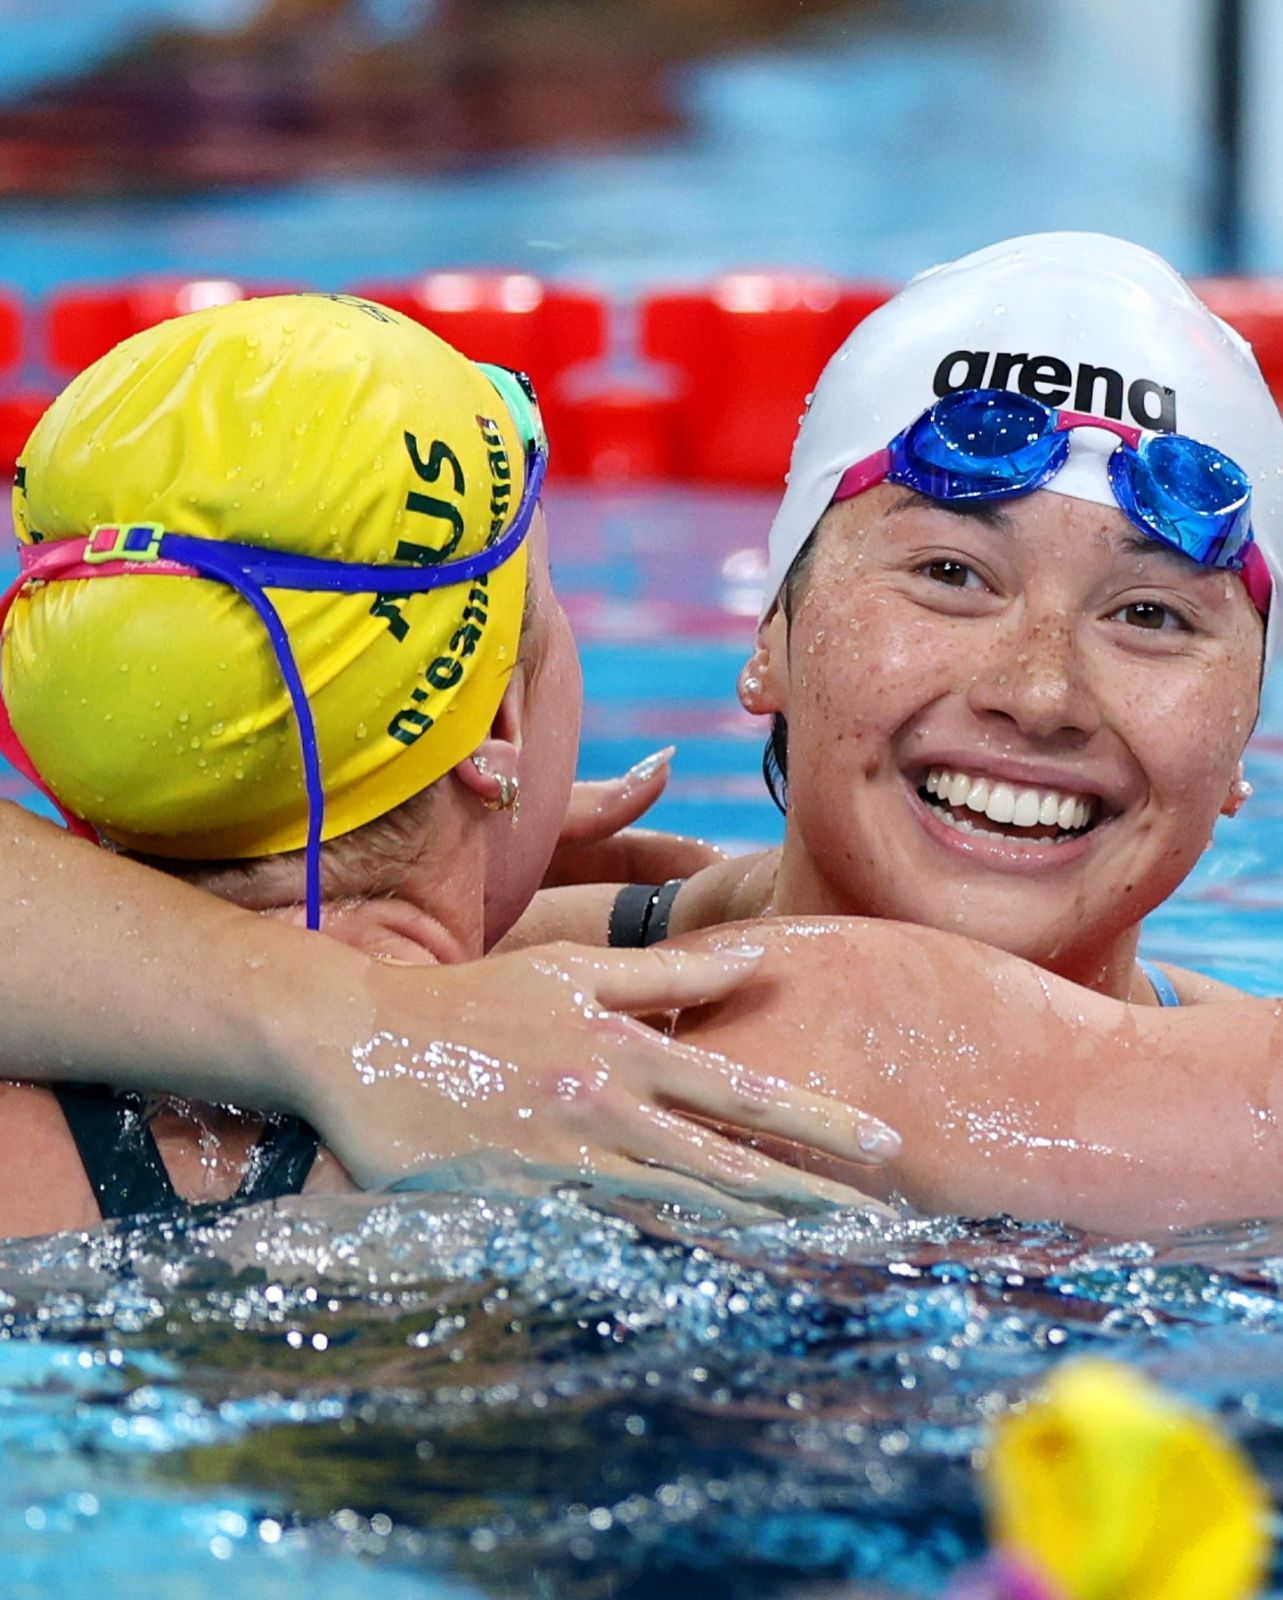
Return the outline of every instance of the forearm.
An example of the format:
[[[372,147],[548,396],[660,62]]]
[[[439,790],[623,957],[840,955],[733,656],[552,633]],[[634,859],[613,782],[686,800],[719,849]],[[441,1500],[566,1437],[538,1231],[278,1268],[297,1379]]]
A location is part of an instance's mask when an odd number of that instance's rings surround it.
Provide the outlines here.
[[[600,883],[588,885],[561,886],[541,890],[497,946],[498,951],[519,950],[563,939],[586,945],[605,946],[608,942],[611,908],[621,885]]]
[[[519,1155],[560,1171],[602,1171],[645,1191],[654,1186],[653,1166],[684,1195],[829,1194],[827,1187],[710,1145],[702,1126],[747,1095],[756,1124],[829,1149],[860,1151],[869,1123],[858,1111],[802,1093],[760,1095],[742,1087],[734,1064],[693,1053],[615,1013],[659,1014],[720,999],[752,969],[751,959],[684,958],[667,951],[595,952],[565,945],[442,968],[373,960],[332,940],[242,910],[74,839],[14,808],[0,805],[0,1058],[8,1075],[46,1081],[71,1076],[263,1109],[292,1111],[310,1120],[358,1184],[379,1186],[440,1159]],[[684,1105],[696,1123],[673,1112]]]
[[[674,931],[700,929],[755,917],[769,898],[778,852],[761,851],[708,865],[684,882],[679,898],[673,909],[671,925]],[[535,898],[498,947],[508,951],[559,940],[570,940],[582,944],[605,945],[608,941],[611,912],[622,882],[596,882],[545,888]],[[652,870],[627,877],[624,882],[663,882],[682,873],[671,870],[673,861],[645,863]]]
[[[0,1057],[10,1075],[42,1080],[73,1076],[142,1088],[161,1088],[199,1098],[237,1100],[267,1109],[297,1109],[303,1090],[296,1077],[310,1015],[321,1029],[359,992],[366,963],[355,952],[249,913],[72,837],[12,805],[0,804]]]

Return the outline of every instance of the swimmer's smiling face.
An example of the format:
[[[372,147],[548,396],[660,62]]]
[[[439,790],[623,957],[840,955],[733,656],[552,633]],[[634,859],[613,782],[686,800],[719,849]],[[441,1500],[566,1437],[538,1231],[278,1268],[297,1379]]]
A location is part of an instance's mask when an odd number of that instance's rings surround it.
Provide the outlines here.
[[[1264,629],[1239,579],[1195,564],[1141,536],[1120,511],[1045,491],[965,512],[886,483],[827,512],[785,615],[780,606],[763,626],[742,697],[752,712],[781,712],[788,721],[790,810],[775,909],[876,915],[954,930],[1011,951],[1095,987],[1127,992],[1138,921],[1171,893],[1202,854],[1219,813],[1231,809],[1237,765],[1257,712]]]

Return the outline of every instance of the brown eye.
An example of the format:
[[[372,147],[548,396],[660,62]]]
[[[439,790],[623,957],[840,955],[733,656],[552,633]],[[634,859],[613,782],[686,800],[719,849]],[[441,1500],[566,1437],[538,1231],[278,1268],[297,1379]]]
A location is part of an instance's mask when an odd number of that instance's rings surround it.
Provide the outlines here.
[[[1170,608],[1155,601],[1136,601],[1123,606],[1115,615],[1129,626],[1154,631],[1158,631],[1168,627],[1179,628],[1184,626],[1183,620]]]
[[[968,580],[974,575],[971,568],[959,561],[945,558],[941,558],[925,564],[920,570],[933,581],[950,586],[960,588],[967,586]]]

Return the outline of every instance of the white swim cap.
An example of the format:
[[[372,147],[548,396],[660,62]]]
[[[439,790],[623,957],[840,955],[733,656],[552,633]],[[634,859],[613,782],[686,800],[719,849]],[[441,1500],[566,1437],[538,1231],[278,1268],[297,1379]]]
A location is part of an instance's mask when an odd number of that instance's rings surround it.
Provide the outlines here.
[[[1267,665],[1283,637],[1283,421],[1246,341],[1209,311],[1172,267],[1146,249],[1107,235],[1067,232],[1032,235],[999,243],[917,276],[903,291],[860,323],[828,363],[817,385],[793,450],[786,491],[770,531],[765,610],[770,609],[791,564],[829,505],[843,471],[883,447],[942,394],[964,388],[1009,388],[1055,406],[1187,435],[1221,450],[1241,466],[1252,483],[1252,521],[1276,591],[1265,638]],[[1117,441],[1103,431],[1079,428],[1071,433],[1069,460],[1048,489],[1111,507],[1116,504],[1104,464]]]

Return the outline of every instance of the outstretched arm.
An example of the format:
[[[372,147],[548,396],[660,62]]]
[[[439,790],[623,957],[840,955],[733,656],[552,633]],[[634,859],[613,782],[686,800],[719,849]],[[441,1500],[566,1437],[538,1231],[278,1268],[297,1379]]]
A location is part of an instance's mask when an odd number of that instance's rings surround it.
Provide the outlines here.
[[[756,1066],[784,1071],[794,1083],[856,1101],[900,1130],[904,1150],[881,1176],[922,1210],[1061,1219],[1115,1233],[1283,1212],[1283,1002],[1246,999],[1174,1009],[1129,1005],[1089,992],[1007,954],[946,933],[888,922],[841,918],[757,922],[683,940],[696,949],[752,937],[769,951],[752,983],[686,1023],[682,1036]]]
[[[434,1160],[503,1149],[559,1169],[601,1173],[633,1188],[662,1189],[677,1196],[853,1198],[846,1190],[711,1133],[700,1118],[764,1129],[814,1149],[874,1163],[896,1144],[858,1111],[666,1038],[623,1014],[656,1012],[723,998],[753,969],[753,957],[688,957],[652,951],[611,954],[557,947],[453,967],[408,967],[373,961],[346,946],[244,911],[75,839],[14,806],[0,804],[0,1051],[10,1075],[45,1081],[69,1076],[301,1114],[311,1119],[360,1183],[387,1183]]]

